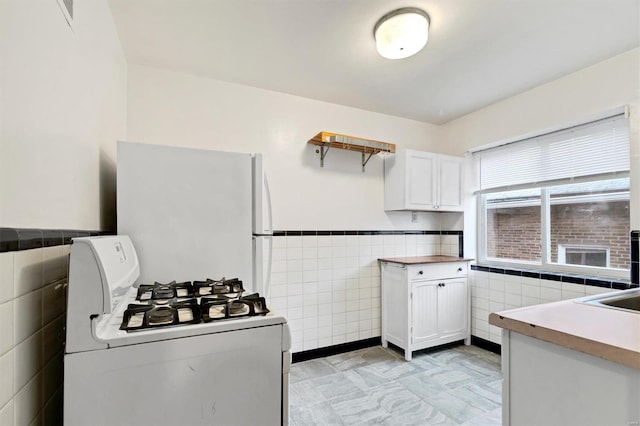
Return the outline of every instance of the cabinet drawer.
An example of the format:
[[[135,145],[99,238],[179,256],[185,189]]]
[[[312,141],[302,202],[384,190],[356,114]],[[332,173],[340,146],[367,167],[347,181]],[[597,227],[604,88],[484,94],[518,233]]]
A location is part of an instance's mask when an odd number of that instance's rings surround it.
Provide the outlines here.
[[[411,265],[407,266],[408,280],[424,279],[428,280],[435,279],[441,279],[461,277],[467,277],[468,262],[444,262],[442,263]]]

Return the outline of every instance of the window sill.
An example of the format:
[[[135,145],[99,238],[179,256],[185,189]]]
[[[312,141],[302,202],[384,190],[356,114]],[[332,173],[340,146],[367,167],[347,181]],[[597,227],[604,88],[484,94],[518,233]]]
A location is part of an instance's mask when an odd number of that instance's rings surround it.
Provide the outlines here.
[[[503,268],[484,266],[475,264],[470,266],[472,270],[477,271],[516,276],[520,276],[562,282],[592,286],[604,288],[609,288],[617,290],[623,290],[631,288],[638,287],[638,284],[630,283],[630,280],[623,280],[572,274],[565,274],[545,271],[514,268]]]

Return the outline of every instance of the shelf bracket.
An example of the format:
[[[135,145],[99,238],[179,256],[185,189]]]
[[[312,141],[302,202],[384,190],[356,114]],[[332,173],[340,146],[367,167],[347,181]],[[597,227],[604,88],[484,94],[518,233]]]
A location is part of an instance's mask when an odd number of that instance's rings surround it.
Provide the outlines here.
[[[331,147],[331,144],[324,144],[320,146],[321,153],[320,160],[320,166],[323,167],[324,167],[324,159],[326,155]]]
[[[368,162],[371,158],[373,154],[373,150],[366,159],[365,161],[365,153],[363,150],[362,155],[362,170],[363,174],[365,171],[365,167]]]

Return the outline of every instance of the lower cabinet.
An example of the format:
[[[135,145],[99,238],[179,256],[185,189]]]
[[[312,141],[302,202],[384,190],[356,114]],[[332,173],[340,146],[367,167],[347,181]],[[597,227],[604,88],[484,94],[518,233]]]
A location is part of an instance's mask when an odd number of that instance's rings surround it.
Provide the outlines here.
[[[470,299],[467,281],[468,262],[455,262],[419,265],[408,265],[386,262],[382,262],[382,343],[385,348],[388,341],[405,350],[405,360],[411,361],[413,351],[464,339],[465,344],[470,344]]]
[[[579,425],[583,426],[614,425],[640,425],[640,369],[615,362],[505,329],[502,333],[502,367],[503,377],[502,400],[502,425]],[[596,347],[599,342],[591,341]]]

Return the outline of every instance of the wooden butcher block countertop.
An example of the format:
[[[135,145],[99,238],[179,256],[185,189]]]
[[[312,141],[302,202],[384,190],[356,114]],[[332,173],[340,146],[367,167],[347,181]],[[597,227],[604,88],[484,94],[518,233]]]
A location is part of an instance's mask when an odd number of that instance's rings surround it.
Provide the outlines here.
[[[490,324],[528,336],[559,345],[611,361],[640,369],[640,313],[630,312],[590,305],[571,300],[563,301],[514,309],[490,314],[489,319]]]
[[[469,261],[474,260],[469,258],[464,258],[452,256],[433,255],[431,256],[419,256],[405,257],[383,258],[378,259],[379,261],[384,262],[395,263],[407,265],[420,264],[439,263],[450,262]]]

